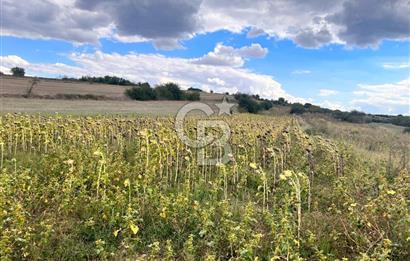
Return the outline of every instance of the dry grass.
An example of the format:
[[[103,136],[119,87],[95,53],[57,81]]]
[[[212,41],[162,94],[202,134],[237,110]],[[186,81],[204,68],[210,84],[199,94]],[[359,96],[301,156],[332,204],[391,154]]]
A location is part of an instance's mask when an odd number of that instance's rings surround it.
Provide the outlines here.
[[[181,101],[150,101],[146,102],[126,101],[100,100],[68,100],[46,99],[40,99],[32,98],[28,99],[20,98],[12,98],[2,97],[0,100],[0,111],[3,113],[14,112],[37,113],[87,114],[96,114],[131,113],[149,115],[173,115],[187,102]]]
[[[104,96],[111,99],[123,100],[127,100],[127,97],[123,94],[126,87],[113,85],[101,84],[82,82],[47,79],[40,79],[37,85],[33,88],[32,93],[33,96],[53,96],[65,94],[76,94],[83,95],[90,94],[98,96]],[[0,83],[0,95],[26,95],[31,85],[33,78],[29,77],[22,77],[2,76]]]
[[[408,154],[410,150],[410,134],[404,132],[404,127],[387,124],[372,123],[370,124],[361,124],[338,121],[329,117],[322,116],[315,114],[305,114],[300,118],[305,130],[311,134],[321,135],[331,139],[351,145],[353,147],[363,155],[366,155],[375,160],[392,161],[398,164],[408,166],[410,165],[410,158]]]
[[[124,95],[124,90],[129,87],[94,83],[59,80],[55,79],[39,79],[38,83],[33,89],[31,93],[31,98],[21,98],[27,94],[33,80],[31,77],[16,77],[4,75],[0,80],[0,112],[4,113],[13,112],[40,113],[88,114],[131,113],[150,115],[174,115],[188,101],[153,101],[141,102],[133,101]],[[216,111],[215,103],[220,103],[225,95],[221,94],[201,93],[201,101],[210,104]],[[64,98],[78,95],[83,97],[87,95],[100,98],[97,100],[86,100],[81,99],[73,100]],[[230,103],[234,100],[232,96],[227,96]]]

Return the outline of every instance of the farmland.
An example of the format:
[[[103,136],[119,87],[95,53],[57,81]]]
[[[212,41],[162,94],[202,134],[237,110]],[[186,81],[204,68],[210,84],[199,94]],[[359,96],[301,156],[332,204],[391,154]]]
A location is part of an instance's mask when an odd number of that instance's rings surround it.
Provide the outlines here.
[[[186,145],[176,137],[173,117],[163,116],[156,117],[99,115],[92,116],[3,114],[1,118],[0,233],[0,255],[4,259],[116,259],[251,260],[257,259],[270,260],[341,260],[345,258],[353,260],[408,260],[410,251],[410,218],[409,207],[410,185],[408,168],[399,162],[406,155],[398,150],[392,162],[386,152],[392,140],[388,137],[379,140],[376,147],[367,147],[354,141],[354,125],[348,126],[314,119],[241,114],[215,118],[224,121],[230,126],[232,151],[229,162],[202,166],[196,149]],[[205,148],[205,156],[221,159],[221,148],[215,143]],[[198,117],[191,117],[186,120],[186,133],[191,137],[195,136]],[[358,128],[358,134],[369,139],[380,130],[370,127],[365,130]],[[399,129],[386,127],[394,136],[408,142],[408,136]],[[339,128],[347,135],[332,136]],[[210,129],[213,134],[218,135],[218,129]],[[377,159],[369,151],[377,153]]]
[[[84,115],[109,114],[117,113],[124,114],[155,115],[159,115],[164,116],[175,115],[179,108],[186,104],[186,101],[133,101],[124,95],[124,91],[130,87],[113,85],[83,82],[55,79],[48,79],[40,78],[27,97],[34,78],[30,77],[16,77],[4,75],[0,77],[0,112],[5,113],[12,113],[16,112],[25,113],[31,113],[54,114],[54,113]],[[223,94],[216,94],[203,92],[200,96],[202,102],[206,103],[213,107],[215,103],[220,102],[224,96]]]

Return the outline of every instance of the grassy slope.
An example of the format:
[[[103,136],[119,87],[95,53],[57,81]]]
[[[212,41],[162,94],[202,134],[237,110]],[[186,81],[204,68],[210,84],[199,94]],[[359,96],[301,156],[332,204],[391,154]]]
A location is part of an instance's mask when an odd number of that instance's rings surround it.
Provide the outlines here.
[[[69,81],[49,79],[40,79],[38,84],[33,89],[31,94],[34,98],[26,99],[21,97],[27,94],[32,78],[28,77],[22,77],[2,76],[0,82],[0,112],[6,113],[11,112],[44,113],[54,113],[56,112],[70,114],[127,113],[132,113],[148,115],[174,115],[187,101],[156,101],[138,102],[132,101],[124,95],[124,90],[129,87],[112,85],[93,83]],[[201,101],[209,104],[215,109],[214,104],[221,102],[224,96],[223,94],[204,93],[201,93]],[[79,100],[55,99],[53,97],[61,95],[93,95],[101,98],[104,100]],[[40,97],[48,97],[53,99],[45,99]],[[227,98],[232,102],[232,97]]]

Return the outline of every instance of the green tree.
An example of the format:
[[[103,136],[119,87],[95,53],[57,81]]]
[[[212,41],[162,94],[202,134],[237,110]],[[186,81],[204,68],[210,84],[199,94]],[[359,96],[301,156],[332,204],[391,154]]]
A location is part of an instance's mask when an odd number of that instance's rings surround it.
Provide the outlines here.
[[[178,84],[174,83],[165,83],[167,84],[158,85],[155,89],[156,94],[159,99],[172,100],[182,100],[184,97],[183,93]]]
[[[295,114],[303,114],[306,110],[304,106],[305,105],[303,105],[299,103],[296,103],[292,104],[290,113]]]
[[[25,75],[25,69],[20,67],[12,67],[14,68],[10,68],[12,69],[10,70],[13,76],[22,77]]]
[[[155,100],[157,97],[156,92],[150,87],[149,83],[138,83],[136,86],[126,90],[125,92],[126,96],[130,97],[131,99],[144,101],[145,100]]]

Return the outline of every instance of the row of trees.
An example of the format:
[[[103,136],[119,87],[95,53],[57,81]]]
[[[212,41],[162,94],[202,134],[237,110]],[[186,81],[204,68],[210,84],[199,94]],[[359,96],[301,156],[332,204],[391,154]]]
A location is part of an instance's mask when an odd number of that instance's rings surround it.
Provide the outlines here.
[[[79,79],[77,80],[91,83],[99,83],[115,85],[128,86],[132,86],[136,84],[126,79],[120,77],[107,75],[103,77],[95,77],[87,76],[83,76]]]
[[[178,84],[174,83],[169,83],[158,85],[154,88],[151,87],[149,83],[138,83],[130,89],[125,90],[125,95],[131,98],[131,99],[143,101],[150,100],[186,100],[195,101],[200,99],[200,93],[196,91],[182,91]]]
[[[406,116],[400,115],[396,116],[388,115],[380,115],[366,114],[366,113],[354,110],[349,112],[337,110],[332,110],[308,103],[303,104],[299,103],[290,103],[282,97],[277,100],[272,100],[262,99],[257,95],[251,95],[239,93],[234,95],[234,96],[238,102],[239,107],[241,111],[252,113],[258,113],[270,109],[274,106],[281,106],[290,107],[290,113],[293,114],[316,113],[325,114],[339,120],[355,123],[387,123],[410,128],[410,116]]]

